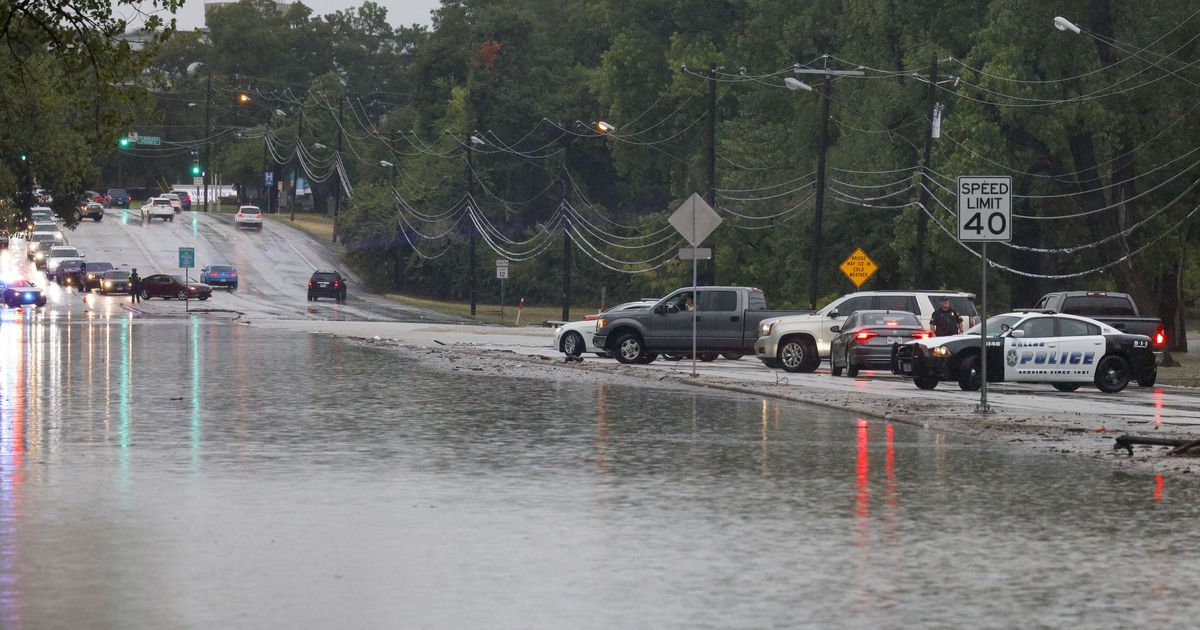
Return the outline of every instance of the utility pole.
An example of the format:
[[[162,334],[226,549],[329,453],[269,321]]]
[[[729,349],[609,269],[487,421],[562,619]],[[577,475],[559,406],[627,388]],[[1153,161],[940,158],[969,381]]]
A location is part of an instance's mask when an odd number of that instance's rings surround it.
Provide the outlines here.
[[[392,284],[393,288],[403,289],[401,270],[401,239],[404,235],[405,227],[403,220],[398,220],[397,227],[398,232],[393,241],[392,249],[393,269]],[[396,176],[395,155],[390,155],[390,181],[391,189],[389,193],[389,202],[395,203],[394,198],[396,187]],[[390,134],[389,153],[396,144],[398,132],[392,130]]]
[[[715,197],[716,173],[715,159],[716,151],[716,63],[709,63],[708,98],[708,108],[707,129],[708,141],[706,161],[707,162],[706,177],[707,188],[705,198],[710,207],[715,207],[716,203]],[[709,285],[717,285],[717,265],[715,251],[709,263]]]
[[[212,134],[210,119],[212,97],[211,82],[212,74],[211,68],[207,74],[206,85],[205,126],[205,153],[202,159],[201,170],[203,193],[203,204],[204,212],[208,212],[209,196],[209,162],[212,152],[212,142],[211,138]]]
[[[267,170],[268,148],[268,137],[270,133],[270,125],[271,113],[269,110],[266,116],[265,129],[263,141],[262,168],[260,177],[262,178],[260,190],[266,193],[260,196],[260,205],[264,206],[265,212],[270,213],[270,193],[271,186],[267,184],[266,174]]]
[[[937,57],[936,52],[931,59],[926,112],[930,118],[924,143],[921,170],[922,187],[919,192],[919,206],[916,210],[916,237],[913,255],[914,267],[914,289],[925,289],[924,264],[924,253],[926,246],[928,218],[926,212],[930,205],[930,190],[933,186],[930,174],[931,153],[936,102],[937,68]]]
[[[562,309],[562,321],[570,321],[570,289],[573,245],[569,227],[569,219],[564,208],[559,208],[564,211],[562,219],[563,225],[563,260],[562,293],[561,301]],[[564,205],[565,207],[566,201],[564,198]]]
[[[302,149],[302,139],[304,119],[304,115],[303,102],[299,106],[299,116],[296,140],[296,146],[294,150],[294,161],[292,185],[290,204],[291,210],[291,216],[290,220],[294,222],[300,163],[300,153]]]
[[[476,229],[473,220],[468,224],[469,242],[469,254],[468,285],[470,301],[470,316],[475,317],[477,308],[476,303]],[[468,139],[466,143],[466,184],[469,200],[467,208],[468,213],[474,213],[473,205],[474,200],[471,194],[473,187],[473,170],[472,161],[473,135],[468,131]]]
[[[334,165],[336,177],[335,182],[335,196],[333,229],[332,242],[336,243],[338,239],[337,233],[341,202],[341,192],[342,187],[341,174],[338,167],[343,140],[343,129],[342,124],[343,108],[345,99],[344,97],[339,100],[337,123],[338,121],[338,128],[337,149],[335,155],[335,163]]]
[[[809,301],[809,309],[815,310],[817,305],[820,257],[825,189],[826,159],[828,136],[829,105],[831,93],[831,76],[826,74],[820,90],[820,126],[818,140],[819,149],[816,176],[814,215],[812,225],[811,242]]]

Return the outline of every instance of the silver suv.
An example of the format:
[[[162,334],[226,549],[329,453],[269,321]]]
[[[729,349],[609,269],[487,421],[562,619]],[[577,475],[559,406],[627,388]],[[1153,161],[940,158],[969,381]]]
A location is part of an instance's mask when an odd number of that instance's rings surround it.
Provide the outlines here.
[[[769,367],[782,368],[791,372],[810,372],[816,370],[821,360],[829,358],[831,341],[835,334],[829,328],[841,324],[848,315],[858,310],[891,310],[915,313],[923,325],[927,325],[941,297],[949,297],[953,308],[964,318],[964,327],[969,327],[978,322],[978,315],[973,302],[974,294],[962,292],[925,290],[883,290],[857,292],[842,296],[814,313],[774,318],[760,322],[759,336],[755,343],[755,355]]]

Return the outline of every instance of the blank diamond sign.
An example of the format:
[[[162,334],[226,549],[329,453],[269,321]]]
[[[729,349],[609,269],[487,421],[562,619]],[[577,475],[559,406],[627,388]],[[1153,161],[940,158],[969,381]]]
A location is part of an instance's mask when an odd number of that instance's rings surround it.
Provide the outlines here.
[[[694,192],[669,218],[669,223],[695,248],[708,237],[723,221],[720,217],[703,198]]]

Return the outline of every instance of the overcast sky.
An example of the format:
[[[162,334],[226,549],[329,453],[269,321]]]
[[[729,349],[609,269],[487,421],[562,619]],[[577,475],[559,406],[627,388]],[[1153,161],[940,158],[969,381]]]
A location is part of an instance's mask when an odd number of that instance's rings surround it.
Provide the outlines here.
[[[431,25],[430,11],[440,4],[440,0],[374,0],[380,5],[387,9],[389,22],[394,27],[417,23],[427,26]],[[204,0],[186,0],[183,7],[176,13],[177,24],[180,30],[189,30],[203,26]],[[364,0],[303,0],[305,5],[313,9],[313,15],[318,16],[348,8],[361,6]],[[132,20],[132,16],[126,18]]]

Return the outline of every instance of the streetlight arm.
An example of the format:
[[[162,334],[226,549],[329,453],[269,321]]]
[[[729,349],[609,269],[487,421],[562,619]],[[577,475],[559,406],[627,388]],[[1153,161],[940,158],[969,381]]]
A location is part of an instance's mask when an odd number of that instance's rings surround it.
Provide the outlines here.
[[[794,91],[813,91],[813,88],[809,85],[799,80],[792,77],[786,77],[783,82],[787,88]]]
[[[1054,27],[1061,31],[1070,31],[1076,34],[1081,34],[1081,29],[1070,21],[1060,16],[1056,16],[1053,21]]]

